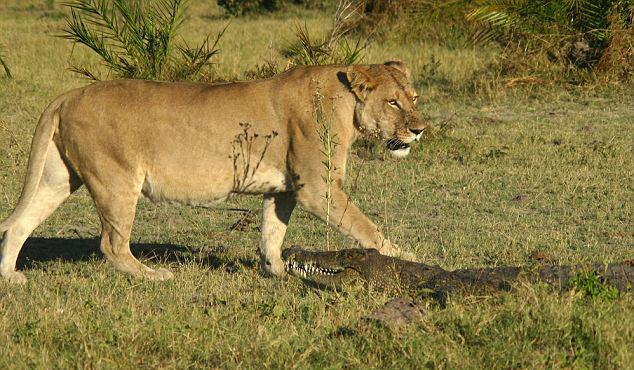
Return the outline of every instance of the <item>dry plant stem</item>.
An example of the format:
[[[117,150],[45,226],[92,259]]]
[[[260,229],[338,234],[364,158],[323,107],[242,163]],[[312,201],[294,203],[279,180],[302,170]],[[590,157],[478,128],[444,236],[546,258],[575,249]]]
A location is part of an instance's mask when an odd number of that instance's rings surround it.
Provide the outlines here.
[[[388,182],[388,177],[385,177],[383,183],[383,189],[381,189],[381,197],[383,198],[384,208],[384,218],[385,232],[385,236],[387,240],[390,240],[390,230],[391,230],[389,222],[388,209],[388,197],[389,193]]]
[[[361,2],[356,2],[352,0],[340,0],[337,6],[333,19],[333,23],[332,30],[326,44],[328,49],[332,49],[334,43],[337,41],[351,30],[350,23],[350,19],[357,13],[361,6]]]
[[[358,189],[358,182],[361,172],[362,169],[366,163],[366,158],[362,158],[362,160],[360,164],[359,165],[359,169],[352,183],[351,189],[348,197],[343,211],[337,226],[341,225],[343,221],[343,217],[344,217],[348,208],[351,203],[351,199]]]
[[[249,192],[254,183],[254,177],[261,164],[268,149],[272,141],[278,134],[275,130],[269,134],[261,137],[255,133],[251,134],[249,131],[252,126],[248,123],[239,123],[242,128],[242,132],[238,134],[232,143],[232,157],[234,173],[234,189],[240,192]],[[264,140],[261,151],[255,154],[254,144],[260,138]]]

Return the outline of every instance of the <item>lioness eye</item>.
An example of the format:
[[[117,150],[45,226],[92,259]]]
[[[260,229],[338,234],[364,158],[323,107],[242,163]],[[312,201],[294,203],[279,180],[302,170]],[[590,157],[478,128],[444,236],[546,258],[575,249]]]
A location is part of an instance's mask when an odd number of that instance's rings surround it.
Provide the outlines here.
[[[417,101],[419,97],[418,96],[414,96],[413,99],[413,103],[417,103]]]
[[[389,105],[394,107],[398,107],[398,102],[395,100],[389,100],[388,103]]]

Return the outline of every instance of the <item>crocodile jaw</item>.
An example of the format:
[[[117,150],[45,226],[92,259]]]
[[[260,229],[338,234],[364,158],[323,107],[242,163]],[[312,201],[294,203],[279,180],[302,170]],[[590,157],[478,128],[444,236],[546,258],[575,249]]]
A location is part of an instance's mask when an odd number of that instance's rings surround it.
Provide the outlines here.
[[[298,248],[291,248],[283,251],[283,258],[286,272],[292,276],[298,277],[306,282],[318,285],[327,286],[338,286],[347,280],[348,275],[346,266],[342,265],[337,259],[329,258],[322,260],[312,258],[312,252],[302,250]]]
[[[383,258],[391,258],[380,255],[376,249],[346,249],[335,251],[309,251],[296,246],[282,250],[282,258],[285,264],[286,270],[289,275],[298,277],[310,284],[337,288],[343,285],[361,280],[367,280],[367,275],[372,273],[375,264],[374,259],[378,257]]]
[[[297,276],[304,278],[310,277],[315,275],[324,276],[333,276],[342,272],[346,269],[342,268],[326,268],[318,266],[316,263],[312,262],[300,263],[292,259],[285,262],[286,271],[291,274]]]

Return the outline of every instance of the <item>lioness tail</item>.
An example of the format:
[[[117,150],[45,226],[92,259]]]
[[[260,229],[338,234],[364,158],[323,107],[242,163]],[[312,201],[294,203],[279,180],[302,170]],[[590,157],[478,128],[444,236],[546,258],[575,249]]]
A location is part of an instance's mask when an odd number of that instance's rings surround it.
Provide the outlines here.
[[[60,98],[49,105],[40,118],[33,137],[24,186],[21,195],[15,208],[11,215],[4,221],[0,225],[0,236],[19,218],[31,202],[39,186],[44,169],[49,145],[51,144],[53,135],[59,123],[59,115],[58,110],[61,104]]]

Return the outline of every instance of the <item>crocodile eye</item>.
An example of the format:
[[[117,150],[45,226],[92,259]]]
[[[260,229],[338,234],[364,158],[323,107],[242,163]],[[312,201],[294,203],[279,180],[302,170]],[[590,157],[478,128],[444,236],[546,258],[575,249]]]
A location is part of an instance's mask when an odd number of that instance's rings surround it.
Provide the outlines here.
[[[388,104],[391,106],[395,108],[399,108],[399,105],[397,100],[390,100],[389,99]]]

